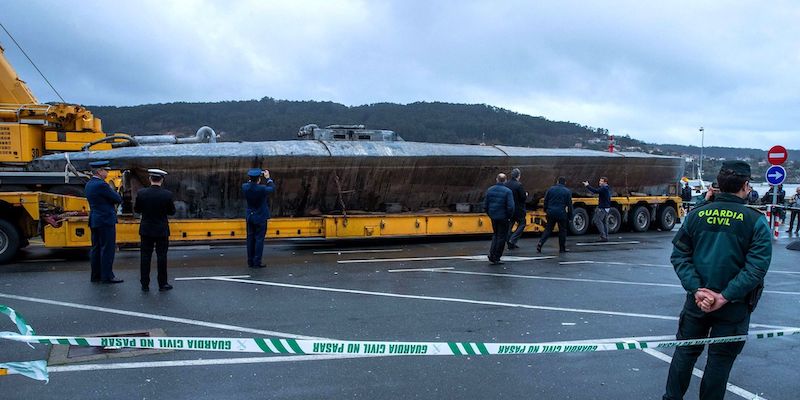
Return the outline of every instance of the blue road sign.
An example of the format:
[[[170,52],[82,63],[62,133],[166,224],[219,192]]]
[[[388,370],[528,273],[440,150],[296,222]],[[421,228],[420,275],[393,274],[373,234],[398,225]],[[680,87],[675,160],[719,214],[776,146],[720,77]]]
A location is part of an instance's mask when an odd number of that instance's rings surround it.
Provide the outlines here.
[[[766,179],[770,185],[777,185],[782,184],[785,178],[786,174],[785,170],[782,166],[776,165],[772,165],[766,172]]]

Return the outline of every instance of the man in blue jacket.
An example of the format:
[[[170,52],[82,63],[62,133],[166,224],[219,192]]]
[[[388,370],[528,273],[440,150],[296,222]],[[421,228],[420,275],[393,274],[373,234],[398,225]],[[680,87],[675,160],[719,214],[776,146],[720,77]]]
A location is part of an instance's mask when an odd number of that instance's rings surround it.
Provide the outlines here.
[[[608,223],[607,219],[611,209],[611,189],[608,184],[608,177],[601,177],[599,180],[599,187],[595,188],[589,185],[588,181],[584,181],[583,183],[587,190],[599,196],[597,208],[595,210],[594,217],[594,221],[600,235],[600,242],[608,242]]]
[[[505,186],[507,178],[505,174],[499,173],[496,179],[496,184],[490,187],[487,191],[484,202],[485,209],[492,222],[493,236],[488,258],[492,265],[502,264],[501,259],[505,246],[509,230],[510,220],[513,215],[515,206],[511,189]]]
[[[541,253],[541,249],[551,234],[555,225],[558,224],[559,247],[559,251],[563,253],[567,252],[566,245],[567,228],[569,220],[572,218],[573,209],[572,202],[572,193],[565,185],[567,180],[563,177],[557,178],[557,184],[548,189],[544,198],[544,208],[546,213],[547,219],[545,230],[537,246],[537,252]]]
[[[267,226],[268,219],[270,218],[269,201],[269,194],[274,192],[275,187],[268,170],[261,170],[257,168],[253,168],[248,171],[249,182],[243,184],[242,188],[247,205],[246,212],[247,250],[247,257],[248,267],[253,268],[263,268],[266,266],[262,264],[263,247]],[[265,184],[259,184],[262,177],[265,179]]]
[[[121,204],[122,197],[105,182],[108,172],[109,161],[96,161],[89,164],[92,171],[92,176],[85,186],[85,194],[90,207],[89,222],[91,233],[91,254],[90,258],[91,268],[91,282],[99,282],[109,284],[120,283],[124,281],[116,278],[112,270],[115,253],[116,241],[116,231],[115,227],[117,220],[116,204]]]

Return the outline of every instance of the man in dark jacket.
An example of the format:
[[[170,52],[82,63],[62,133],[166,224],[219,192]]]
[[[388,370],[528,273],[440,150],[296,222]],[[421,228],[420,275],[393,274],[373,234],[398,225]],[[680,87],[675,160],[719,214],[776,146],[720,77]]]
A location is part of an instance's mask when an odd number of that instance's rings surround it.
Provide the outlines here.
[[[671,261],[686,293],[686,298],[678,325],[677,340],[744,335],[748,333],[750,316],[760,296],[764,278],[771,261],[772,243],[768,224],[763,215],[745,205],[751,171],[747,163],[740,161],[725,161],[717,177],[720,192],[715,194],[714,198],[690,212],[672,241],[674,246]],[[741,342],[710,344],[705,371],[700,386],[700,399],[723,399],[727,382],[733,363],[746,343]],[[704,349],[703,345],[676,347],[669,371],[664,399],[682,399],[689,386],[695,362]]]
[[[168,283],[167,272],[167,255],[170,231],[167,215],[174,215],[176,211],[172,193],[162,187],[166,172],[159,169],[148,169],[150,187],[141,189],[137,193],[134,205],[134,212],[142,214],[139,231],[140,237],[140,281],[142,291],[149,292],[149,286],[152,254],[155,247],[157,261],[157,279],[160,291],[165,291],[174,288]]]
[[[109,161],[96,161],[89,164],[92,170],[92,176],[85,186],[85,194],[90,207],[89,224],[91,232],[91,243],[92,243],[90,260],[91,266],[91,282],[99,282],[109,284],[120,283],[124,281],[116,278],[113,272],[113,265],[116,243],[116,231],[115,227],[117,220],[116,204],[120,204],[122,200],[121,196],[104,180],[108,177]]]
[[[524,231],[526,224],[526,219],[525,204],[527,199],[527,195],[520,181],[521,173],[517,167],[511,170],[511,179],[506,182],[506,186],[512,191],[515,206],[513,215],[509,223],[508,248],[510,250],[520,247],[516,244]],[[513,229],[516,222],[516,229]]]
[[[588,181],[584,181],[583,183],[587,190],[595,194],[598,194],[598,205],[594,213],[594,221],[600,235],[600,242],[608,242],[608,223],[607,219],[611,209],[611,190],[608,184],[608,177],[601,177],[599,180],[599,187],[595,188],[589,185]]]
[[[246,212],[247,250],[247,257],[248,267],[253,268],[263,268],[266,266],[262,264],[263,247],[267,226],[268,219],[270,218],[269,201],[269,194],[275,191],[274,181],[270,178],[269,170],[261,170],[257,168],[253,168],[248,171],[249,182],[243,184],[242,188],[247,205]],[[266,180],[265,184],[259,184],[262,177]]]
[[[685,182],[681,192],[681,198],[683,202],[688,202],[692,201],[693,194],[688,182]]]
[[[492,265],[502,264],[501,258],[504,250],[509,230],[509,220],[513,215],[515,206],[511,189],[507,188],[505,184],[507,178],[505,174],[501,173],[496,177],[496,184],[490,187],[487,191],[485,198],[484,205],[486,211],[492,222],[493,236],[488,258]]]
[[[544,206],[547,218],[545,230],[540,240],[537,245],[537,252],[541,253],[542,248],[551,234],[555,225],[558,224],[559,247],[559,251],[563,253],[567,252],[566,245],[566,241],[568,221],[572,218],[573,209],[572,202],[572,192],[565,187],[566,179],[563,177],[559,177],[556,185],[549,188],[544,197]]]

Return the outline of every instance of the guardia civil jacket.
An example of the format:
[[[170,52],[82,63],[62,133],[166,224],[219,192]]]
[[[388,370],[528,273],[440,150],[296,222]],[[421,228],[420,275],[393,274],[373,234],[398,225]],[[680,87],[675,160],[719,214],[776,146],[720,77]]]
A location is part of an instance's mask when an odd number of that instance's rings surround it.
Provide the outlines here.
[[[771,262],[772,245],[770,232],[767,220],[760,212],[745,206],[745,200],[728,193],[715,194],[714,200],[696,208],[686,216],[685,220],[673,240],[673,249],[671,261],[683,287],[692,294],[700,288],[707,288],[720,293],[730,302],[741,302],[762,282]]]

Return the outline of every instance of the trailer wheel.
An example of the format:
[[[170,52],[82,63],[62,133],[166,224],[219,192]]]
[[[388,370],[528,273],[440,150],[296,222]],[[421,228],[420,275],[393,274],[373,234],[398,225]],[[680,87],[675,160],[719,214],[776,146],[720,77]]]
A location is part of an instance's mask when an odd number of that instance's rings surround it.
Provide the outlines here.
[[[8,262],[16,255],[20,242],[20,236],[18,231],[15,226],[6,220],[0,219],[0,264]]]
[[[677,219],[677,212],[675,208],[671,206],[663,206],[658,212],[657,218],[658,226],[662,231],[671,231],[674,227],[676,223]]]
[[[612,207],[607,218],[608,228],[608,234],[614,234],[618,233],[621,227],[622,221],[621,215],[618,209]]]
[[[644,232],[648,230],[650,226],[650,212],[646,206],[637,206],[632,210],[631,215],[631,225],[632,229],[636,232]]]
[[[588,231],[589,227],[589,219],[588,214],[585,208],[580,207],[576,207],[573,211],[573,216],[569,223],[569,230],[572,235],[583,235]]]

